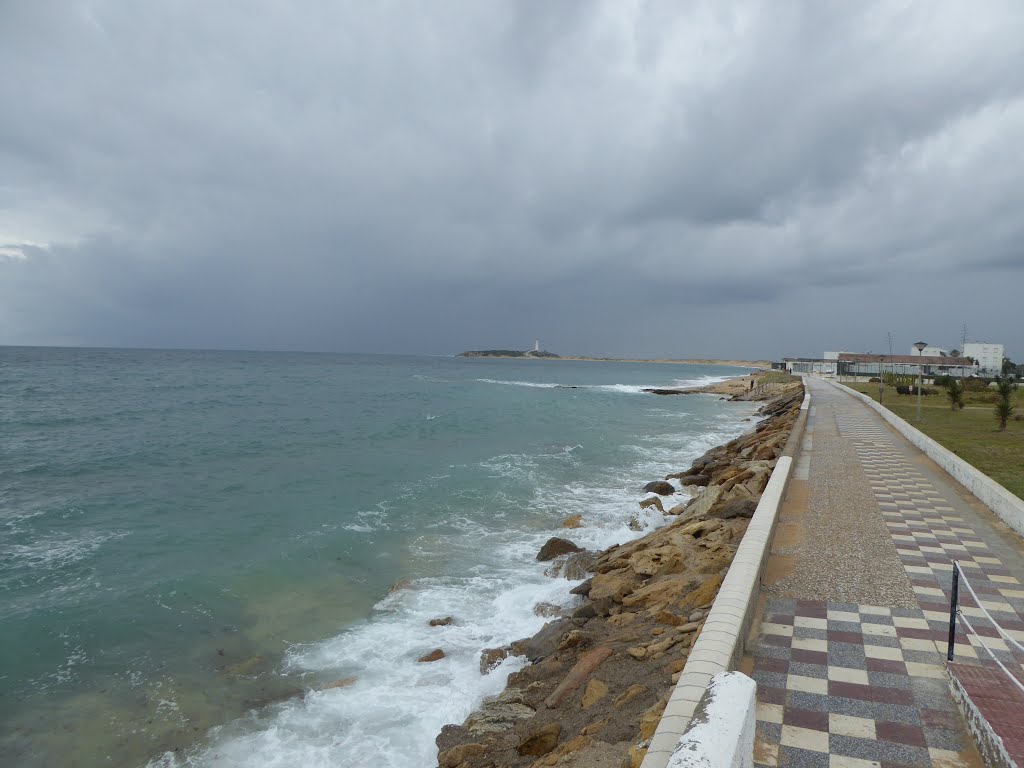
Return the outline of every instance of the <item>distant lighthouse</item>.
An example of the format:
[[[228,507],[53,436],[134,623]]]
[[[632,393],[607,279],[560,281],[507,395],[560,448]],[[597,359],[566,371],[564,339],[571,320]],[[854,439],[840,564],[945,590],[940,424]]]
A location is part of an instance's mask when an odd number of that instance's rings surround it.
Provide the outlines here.
[[[535,344],[534,351],[539,353],[540,349],[539,339],[535,340]]]

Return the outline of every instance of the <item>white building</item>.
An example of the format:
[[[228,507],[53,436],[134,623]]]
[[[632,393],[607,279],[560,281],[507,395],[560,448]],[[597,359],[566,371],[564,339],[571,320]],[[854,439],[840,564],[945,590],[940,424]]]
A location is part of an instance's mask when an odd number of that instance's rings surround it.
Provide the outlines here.
[[[963,356],[973,358],[978,366],[980,374],[993,375],[1001,374],[1004,354],[1004,345],[985,342],[966,342],[962,351]]]

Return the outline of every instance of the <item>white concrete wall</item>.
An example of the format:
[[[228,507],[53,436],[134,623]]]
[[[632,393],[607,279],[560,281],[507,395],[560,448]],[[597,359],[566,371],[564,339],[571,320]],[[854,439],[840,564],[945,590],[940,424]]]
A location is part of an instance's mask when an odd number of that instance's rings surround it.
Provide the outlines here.
[[[756,725],[756,682],[739,672],[723,672],[713,677],[687,730],[680,739],[667,764],[667,768],[753,768],[753,755]]]
[[[761,575],[767,559],[778,514],[793,467],[793,457],[784,454],[778,460],[699,636],[688,657],[687,663],[675,686],[657,729],[651,740],[640,768],[666,768],[682,736],[689,726],[699,703],[713,677],[722,672],[732,670],[742,656],[745,637],[755,610],[759,592]],[[806,421],[806,413],[810,406],[810,394],[806,390],[800,417],[790,439],[800,442]]]
[[[876,411],[899,432],[962,485],[1020,535],[1024,536],[1024,502],[994,480],[912,426],[907,422],[865,395],[835,382],[828,382],[863,402]]]

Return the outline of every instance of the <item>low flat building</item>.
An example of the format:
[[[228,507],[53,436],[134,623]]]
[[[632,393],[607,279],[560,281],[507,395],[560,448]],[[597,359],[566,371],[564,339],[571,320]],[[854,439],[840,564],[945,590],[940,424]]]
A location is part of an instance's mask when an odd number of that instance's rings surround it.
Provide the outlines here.
[[[937,355],[894,355],[855,353],[840,353],[838,360],[838,376],[879,376],[883,373],[932,376],[947,375],[958,377],[966,377],[977,373],[974,364],[965,356],[958,357]]]

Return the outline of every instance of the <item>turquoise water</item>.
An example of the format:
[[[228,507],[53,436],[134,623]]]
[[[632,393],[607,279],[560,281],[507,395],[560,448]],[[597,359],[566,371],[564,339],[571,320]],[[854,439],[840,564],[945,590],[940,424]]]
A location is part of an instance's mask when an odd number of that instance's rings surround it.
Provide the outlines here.
[[[532,556],[568,515],[583,513],[587,526],[572,536],[585,546],[604,546],[638,535],[625,526],[647,480],[657,478],[745,428],[754,408],[708,396],[660,397],[638,393],[641,386],[663,386],[739,374],[737,369],[668,365],[276,353],[0,348],[0,763],[30,766],[255,765],[432,765],[434,736],[441,723],[461,720],[484,694],[498,690],[516,661],[485,677],[476,668],[479,649],[531,633],[544,622],[531,612],[538,599],[569,605],[571,582],[546,577]],[[433,665],[415,664],[417,655],[443,645],[449,657]],[[454,627],[427,628],[427,618],[450,614],[458,618]],[[356,678],[351,686],[315,691],[341,678]],[[401,579],[409,582],[385,599],[390,586]]]

